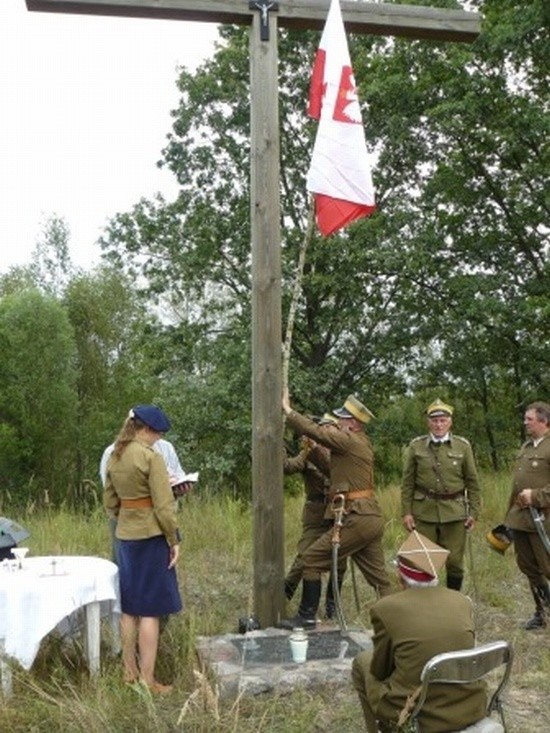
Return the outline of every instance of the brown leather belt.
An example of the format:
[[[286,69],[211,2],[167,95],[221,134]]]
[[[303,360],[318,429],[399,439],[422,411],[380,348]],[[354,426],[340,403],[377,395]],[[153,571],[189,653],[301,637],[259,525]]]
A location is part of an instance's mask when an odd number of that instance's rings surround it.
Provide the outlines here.
[[[327,497],[323,495],[319,494],[317,495],[309,495],[305,498],[307,502],[316,503],[326,504],[327,502]]]
[[[132,499],[121,499],[120,506],[121,504],[121,508],[128,509],[153,508],[153,504],[152,500],[150,496],[145,496],[147,497],[143,497]]]
[[[419,491],[429,498],[436,500],[445,500],[454,499],[460,496],[464,496],[464,490],[459,491],[451,493],[440,493],[420,488],[415,488],[415,490]]]
[[[341,495],[344,497],[346,502],[348,502],[359,499],[369,499],[375,497],[375,491],[372,489],[362,489],[358,490],[354,490],[339,492],[330,492],[328,499],[332,501],[335,496]]]

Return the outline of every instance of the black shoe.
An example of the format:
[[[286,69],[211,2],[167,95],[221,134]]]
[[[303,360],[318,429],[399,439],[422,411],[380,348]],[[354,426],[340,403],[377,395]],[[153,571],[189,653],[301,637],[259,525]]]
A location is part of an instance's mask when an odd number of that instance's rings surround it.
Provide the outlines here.
[[[544,628],[547,626],[545,615],[539,611],[536,611],[532,618],[525,623],[522,628],[525,630],[534,630]]]
[[[298,628],[302,628],[305,630],[311,630],[316,628],[316,618],[307,618],[303,617],[299,614],[297,614],[290,618],[282,620],[276,624],[276,628],[291,630]]]
[[[447,588],[458,591],[462,590],[461,589],[463,580],[462,576],[458,576],[448,575],[446,580]]]
[[[336,614],[336,608],[335,604],[333,600],[329,601],[327,601],[325,609],[325,615],[326,619],[331,620],[335,618]]]

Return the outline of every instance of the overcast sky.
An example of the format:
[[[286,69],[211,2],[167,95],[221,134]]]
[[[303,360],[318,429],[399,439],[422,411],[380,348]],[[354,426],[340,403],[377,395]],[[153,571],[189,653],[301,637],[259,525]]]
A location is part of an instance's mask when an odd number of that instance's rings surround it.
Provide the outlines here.
[[[176,85],[178,65],[193,68],[212,53],[218,27],[212,24],[28,12],[24,0],[0,0],[0,255],[0,272],[5,272],[11,265],[28,263],[46,217],[55,214],[64,218],[71,229],[71,257],[74,264],[87,268],[98,261],[98,249],[94,244],[107,220],[118,211],[126,211],[143,196],[148,197],[161,190],[169,199],[176,194],[176,182],[168,172],[155,168],[171,124],[170,110],[177,106],[178,96]]]

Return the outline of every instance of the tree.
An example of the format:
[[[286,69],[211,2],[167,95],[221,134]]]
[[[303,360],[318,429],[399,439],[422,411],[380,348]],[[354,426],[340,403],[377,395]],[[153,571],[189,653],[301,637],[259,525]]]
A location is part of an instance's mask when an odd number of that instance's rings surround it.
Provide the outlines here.
[[[316,237],[310,248],[292,350],[291,378],[294,400],[306,410],[322,411],[354,390],[381,416],[388,398],[446,386],[449,398],[479,405],[483,417],[474,422],[475,438],[491,453],[493,465],[498,465],[500,449],[512,442],[522,403],[536,393],[542,398],[550,391],[546,366],[550,357],[546,332],[548,315],[548,204],[545,192],[548,128],[545,63],[549,46],[542,0],[473,2],[486,17],[482,37],[472,46],[380,38],[352,38],[352,57],[364,107],[367,138],[378,157],[375,173],[379,213],[326,241]],[[142,201],[130,212],[113,219],[102,241],[106,257],[135,277],[141,275],[145,294],[168,301],[177,317],[169,335],[181,338],[189,350],[183,357],[190,372],[182,382],[176,369],[168,369],[171,384],[182,388],[230,385],[223,356],[249,341],[249,167],[248,50],[246,30],[225,27],[217,54],[191,75],[183,69],[178,82],[182,97],[162,160],[181,184],[177,201]],[[285,309],[308,208],[305,180],[315,128],[304,115],[310,69],[319,36],[315,33],[280,33],[281,184]],[[212,387],[204,397],[212,415],[222,402],[229,411],[219,416],[226,423],[235,413],[235,398]],[[237,381],[246,385],[248,362],[237,360],[233,367],[247,370]],[[248,457],[242,449],[239,464],[244,468]],[[505,440],[493,433],[501,428],[508,433]]]
[[[38,287],[46,292],[54,294],[60,294],[70,278],[72,271],[72,266],[69,253],[70,231],[69,226],[63,218],[53,214],[45,219],[42,233],[35,246],[31,268]]]
[[[76,424],[77,398],[75,388],[74,351],[73,333],[65,311],[53,297],[29,290],[18,294],[9,295],[0,300],[0,348],[2,355],[0,366],[0,472],[3,490],[18,492],[14,498],[20,501],[34,500],[46,492],[52,500],[63,500],[73,479],[72,448]]]
[[[390,220],[380,243],[380,256],[399,278],[404,293],[416,304],[417,345],[421,345],[417,384],[448,383],[455,397],[467,395],[500,425],[517,425],[525,403],[537,394],[542,397],[550,393],[547,370],[550,354],[547,332],[549,307],[548,212],[545,177],[548,166],[548,96],[543,84],[549,48],[543,2],[487,2],[476,3],[486,18],[484,31],[472,50],[458,46],[422,48],[401,42],[385,46],[380,54],[369,54],[365,91],[369,106],[368,131],[376,130],[380,152],[378,183],[385,193],[384,208]],[[512,438],[496,440],[486,419],[485,439],[497,467],[499,440],[505,447]],[[410,69],[406,79],[401,72]]]
[[[113,440],[130,408],[134,404],[150,401],[157,393],[152,376],[161,357],[158,353],[154,362],[146,355],[148,350],[146,343],[153,319],[148,316],[146,306],[139,298],[131,282],[113,268],[102,267],[90,273],[76,275],[67,283],[61,303],[74,332],[75,352],[74,363],[78,404],[78,420],[76,433],[72,442],[76,469],[74,490],[82,502],[88,495],[86,479],[97,482],[99,459],[105,446]]]

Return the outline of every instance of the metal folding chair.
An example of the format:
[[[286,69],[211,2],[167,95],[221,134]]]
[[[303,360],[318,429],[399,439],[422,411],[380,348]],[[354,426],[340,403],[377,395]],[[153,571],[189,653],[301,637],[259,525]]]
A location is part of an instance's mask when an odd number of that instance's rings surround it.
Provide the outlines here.
[[[444,683],[453,684],[473,682],[481,679],[494,670],[504,666],[503,673],[499,683],[489,702],[485,718],[468,727],[454,733],[507,733],[501,696],[509,680],[513,658],[513,651],[510,643],[500,640],[470,649],[438,654],[428,661],[424,667],[421,676],[421,691],[410,719],[414,726],[415,733],[423,733],[418,719],[429,692],[430,685]],[[495,710],[499,713],[501,724],[490,717]]]

